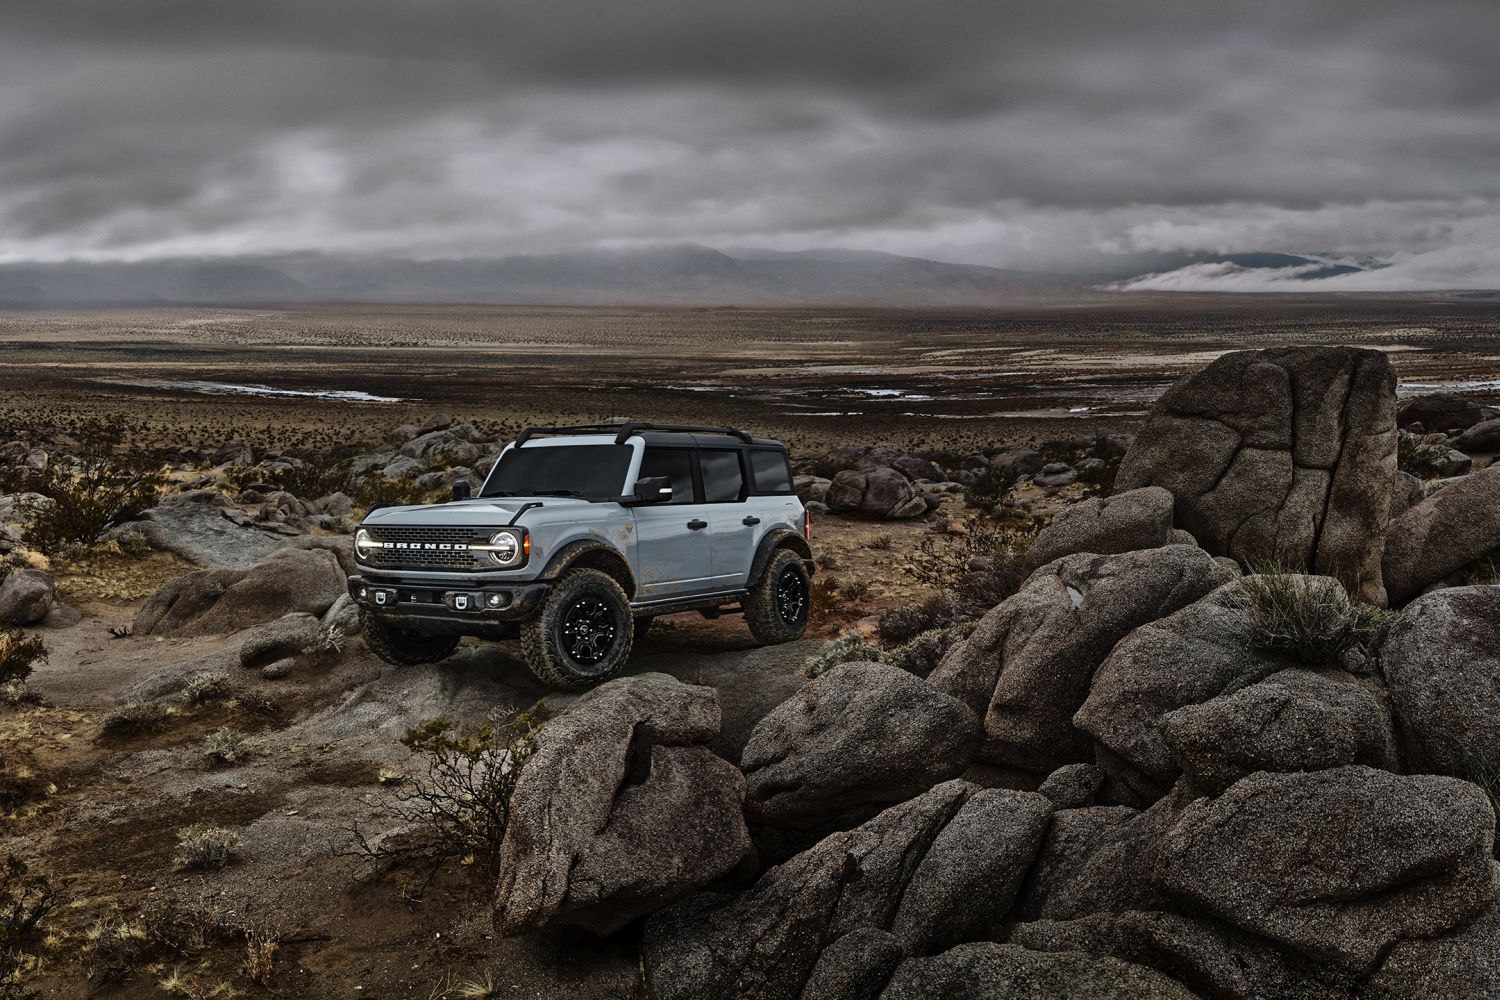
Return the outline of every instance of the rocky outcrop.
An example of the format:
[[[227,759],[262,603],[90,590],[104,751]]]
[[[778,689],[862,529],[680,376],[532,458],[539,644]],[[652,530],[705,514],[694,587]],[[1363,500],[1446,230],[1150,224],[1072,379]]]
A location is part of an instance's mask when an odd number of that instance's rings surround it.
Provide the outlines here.
[[[1161,732],[1194,787],[1213,796],[1221,793],[1238,780],[1258,771],[1273,772],[1317,771],[1353,763],[1396,771],[1399,763],[1390,719],[1375,691],[1340,671],[1315,672],[1290,668],[1229,694],[1167,713],[1159,722]]]
[[[1177,981],[1152,970],[1113,958],[1076,952],[1037,952],[1012,944],[977,942],[958,946],[939,956],[909,959],[898,968],[881,1000],[1032,1000],[1043,997],[1059,1000],[1086,1000],[1109,997],[1118,1000],[1195,1000],[1194,994]]]
[[[246,569],[214,569],[197,571],[169,581],[147,598],[134,619],[133,630],[140,635],[198,635],[233,632],[299,611],[316,616],[325,613],[345,591],[345,576],[333,554],[319,550],[284,549],[276,552]]]
[[[1385,581],[1392,602],[1406,602],[1426,588],[1500,548],[1500,463],[1450,482],[1408,510],[1390,526],[1383,557]]]
[[[1147,487],[1102,498],[1090,498],[1065,508],[1039,534],[1027,554],[1030,565],[1040,566],[1067,555],[1079,553],[1110,554],[1163,547],[1171,542],[1174,499],[1171,493],[1159,487]]]
[[[1104,556],[1082,554],[1065,557],[1036,571],[1017,594],[1003,602],[981,620],[969,638],[952,648],[928,680],[933,686],[983,713],[986,738],[981,753],[986,760],[1044,774],[1063,764],[1085,759],[1087,743],[1072,726],[1072,715],[1083,702],[1095,670],[1118,641],[1137,628],[1189,605],[1231,579],[1231,573],[1197,547],[1169,547]]]
[[[1364,767],[1349,767],[1308,774],[1256,774],[1236,784],[1220,798],[1193,802],[1164,837],[1157,879],[1169,893],[1245,931],[1279,942],[1312,960],[1363,973],[1372,972],[1387,950],[1401,940],[1436,936],[1462,925],[1491,906],[1495,814],[1482,789],[1466,782],[1440,776],[1402,776]]]
[[[1288,656],[1257,648],[1249,643],[1249,608],[1239,585],[1227,585],[1205,599],[1135,630],[1115,646],[1094,675],[1089,693],[1072,722],[1093,740],[1096,760],[1110,776],[1109,793],[1116,801],[1149,803],[1170,789],[1181,774],[1180,763],[1160,724],[1165,715],[1189,705],[1198,705],[1300,664]]]
[[[1460,777],[1500,776],[1500,646],[1500,586],[1449,588],[1425,596],[1410,604],[1390,630],[1381,648],[1381,661],[1403,745],[1414,767]]]
[[[964,772],[980,741],[980,721],[968,707],[897,667],[873,663],[849,663],[833,668],[769,713],[754,729],[741,759],[747,782],[746,811],[753,821],[779,827],[810,828],[854,811],[902,802]]]
[[[1367,600],[1383,604],[1380,558],[1396,461],[1394,371],[1385,356],[1378,351],[1318,347],[1234,352],[1221,357],[1202,371],[1177,382],[1161,396],[1122,463],[1115,483],[1118,491],[1161,485],[1176,497],[1176,521],[1212,553],[1232,556],[1246,565],[1271,561],[1340,577]]]
[[[204,489],[169,495],[155,507],[143,513],[140,519],[114,530],[138,532],[152,548],[172,553],[197,566],[233,569],[248,568],[285,545],[286,537],[257,526],[251,517],[229,503],[228,498],[214,490]]]
[[[891,467],[883,466],[866,471],[844,470],[835,476],[828,491],[826,501],[831,511],[884,519],[907,519],[922,516],[929,508],[926,498],[905,475]]]
[[[53,580],[41,570],[23,568],[12,571],[0,579],[0,627],[28,626],[41,622],[53,608],[56,596]]]
[[[695,896],[653,917],[646,925],[642,963],[649,994],[659,1000],[706,1000],[729,997],[793,1000],[802,996],[825,951],[854,931],[887,931],[911,955],[961,936],[997,933],[1013,906],[1017,889],[1039,843],[1051,805],[1034,793],[984,789],[954,780],[890,809],[854,830],[839,832],[764,874],[750,889],[729,899]]]
[[[742,813],[745,781],[738,770],[706,747],[720,732],[719,703],[713,689],[686,685],[664,674],[644,674],[610,682],[583,695],[566,712],[545,726],[512,796],[510,821],[502,844],[495,922],[501,934],[515,934],[528,929],[572,925],[605,935],[718,879],[737,867],[751,848]]]
[[[260,668],[280,660],[302,656],[315,645],[319,637],[321,625],[319,618],[303,612],[294,612],[253,630],[240,647],[240,665],[247,668]]]

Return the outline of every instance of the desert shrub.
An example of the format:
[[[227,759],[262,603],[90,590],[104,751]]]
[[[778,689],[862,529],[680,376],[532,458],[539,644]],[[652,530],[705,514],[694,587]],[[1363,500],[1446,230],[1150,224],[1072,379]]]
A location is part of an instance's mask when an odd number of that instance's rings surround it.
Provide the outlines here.
[[[89,421],[78,431],[74,468],[55,461],[39,478],[33,489],[52,501],[33,506],[23,535],[27,544],[49,555],[75,545],[92,543],[108,528],[131,519],[155,504],[166,481],[161,464],[150,454],[127,447],[124,423],[117,419]]]
[[[852,662],[870,662],[885,663],[891,661],[888,653],[856,636],[848,636],[828,643],[804,662],[802,673],[809,678],[817,678],[837,666]]]
[[[253,468],[237,471],[230,476],[231,485],[239,492],[251,483],[269,486],[276,490],[284,491],[302,499],[315,500],[330,494],[347,490],[353,461],[347,459],[340,461],[310,462],[270,471]]]
[[[1312,665],[1336,661],[1345,650],[1372,650],[1396,616],[1386,610],[1352,601],[1343,586],[1332,578],[1308,576],[1265,568],[1238,581],[1238,589],[1248,604],[1250,639],[1258,647],[1287,652]]]
[[[240,927],[226,920],[224,913],[201,907],[186,907],[176,903],[155,903],[129,916],[118,912],[95,922],[84,935],[84,965],[90,977],[99,980],[101,986],[119,981],[141,966],[161,961],[181,959],[196,955],[211,945],[235,941],[241,931]],[[228,998],[239,995],[226,984],[207,985],[197,976],[174,973],[158,980],[157,984],[166,994],[195,998]]]
[[[991,514],[1002,506],[1012,487],[1011,483],[1004,475],[987,466],[965,488],[964,499],[966,506]]]
[[[952,647],[970,635],[977,624],[977,620],[969,620],[944,627],[929,629],[889,652],[889,662],[911,673],[926,678]]]
[[[204,757],[210,767],[221,767],[234,766],[245,762],[259,753],[258,743],[245,734],[222,727],[207,735],[204,742]]]
[[[153,731],[159,728],[165,721],[167,713],[164,707],[154,702],[129,702],[114,709],[104,717],[101,723],[104,731],[112,735],[129,735]]]
[[[205,674],[194,678],[183,690],[183,699],[192,705],[199,705],[232,700],[240,689],[227,674]]]
[[[49,654],[44,642],[39,636],[12,629],[0,631],[0,685],[23,684],[33,672],[36,665],[46,660]]]
[[[115,916],[97,921],[84,933],[84,965],[90,978],[97,979],[106,984],[115,982],[127,976],[132,969],[150,960],[153,954],[153,942],[147,925],[141,920]]]
[[[14,855],[7,855],[0,869],[0,1000],[23,1000],[37,995],[24,985],[35,960],[24,948],[39,935],[43,922],[60,901],[61,892],[46,876],[33,874],[26,862]]]
[[[194,824],[177,830],[177,846],[174,856],[174,862],[179,868],[191,870],[222,869],[235,859],[242,839],[238,833],[224,828],[198,824]]]
[[[908,642],[925,632],[952,624],[957,617],[956,600],[951,593],[943,592],[932,595],[919,604],[898,606],[885,612],[880,616],[877,627],[880,640],[886,646],[897,646]]]
[[[402,741],[421,765],[417,774],[391,776],[375,803],[378,811],[398,825],[415,827],[414,833],[398,842],[372,843],[357,826],[350,828],[356,842],[349,854],[385,862],[428,862],[435,865],[449,859],[472,859],[491,875],[498,869],[500,848],[510,818],[510,801],[521,772],[534,747],[535,734],[545,721],[545,708],[519,713],[508,736],[501,736],[490,726],[463,733],[449,720],[441,717],[409,730]]]
[[[269,926],[251,924],[244,927],[245,939],[245,952],[244,969],[247,976],[262,987],[268,986],[274,963],[275,956],[280,947],[280,935]]]
[[[922,540],[908,570],[916,580],[952,597],[954,622],[979,617],[1019,590],[1029,575],[1026,553],[1039,529],[1039,522],[1015,526],[974,523],[961,534],[929,535]]]

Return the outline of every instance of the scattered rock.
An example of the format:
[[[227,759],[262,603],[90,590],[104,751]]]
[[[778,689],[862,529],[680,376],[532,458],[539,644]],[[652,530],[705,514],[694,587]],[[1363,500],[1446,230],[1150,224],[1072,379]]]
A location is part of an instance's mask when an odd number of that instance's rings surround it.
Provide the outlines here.
[[[1500,548],[1500,463],[1449,483],[1404,513],[1389,529],[1383,560],[1386,583],[1392,603],[1404,603],[1432,584]]]
[[[921,516],[928,511],[927,500],[903,474],[885,465],[868,471],[844,470],[835,475],[827,495],[828,506],[834,513],[851,513],[883,519],[907,519]]]
[[[14,570],[0,580],[0,627],[28,626],[43,621],[54,606],[56,594],[53,582],[46,573],[36,569],[23,568]]]
[[[1495,814],[1483,790],[1469,783],[1441,776],[1402,776],[1355,766],[1304,774],[1255,774],[1237,783],[1219,798],[1194,801],[1165,836],[1157,877],[1168,892],[1248,932],[1279,941],[1312,959],[1360,972],[1371,972],[1388,949],[1401,940],[1439,935],[1457,927],[1491,906]]]
[[[1212,553],[1231,555],[1246,565],[1277,559],[1316,572],[1343,573],[1352,589],[1373,603],[1384,603],[1379,556],[1385,533],[1396,461],[1394,371],[1384,353],[1336,346],[1231,352],[1170,387],[1156,404],[1118,471],[1116,490],[1130,490],[1155,484],[1176,496],[1176,521]]]
[[[287,549],[276,552],[247,569],[214,569],[197,571],[167,582],[148,598],[137,613],[132,629],[139,635],[197,635],[232,632],[279,618],[295,610],[321,616],[345,591],[345,576],[333,554],[316,550]]]
[[[984,616],[968,639],[953,647],[928,679],[933,686],[984,714],[986,738],[980,755],[992,762],[1045,774],[1064,764],[1086,759],[1087,743],[1074,729],[1071,718],[1086,696],[1095,669],[1117,642],[1139,626],[1169,614],[1211,592],[1229,579],[1229,574],[1199,547],[1172,546],[1106,556],[1083,554],[1064,557],[1034,572],[1020,591]]]
[[[1078,473],[1066,463],[1057,462],[1046,465],[1031,479],[1035,485],[1046,487],[1060,487],[1074,484],[1078,479]]]
[[[1482,417],[1480,405],[1459,393],[1441,392],[1413,396],[1403,401],[1396,413],[1397,425],[1404,428],[1412,424],[1419,424],[1427,431],[1443,431],[1464,430],[1480,422]]]
[[[1422,597],[1410,604],[1388,633],[1379,654],[1397,719],[1401,742],[1414,767],[1460,777],[1475,777],[1500,774],[1500,714],[1497,710],[1497,694],[1500,690],[1500,586],[1480,586],[1442,590]]]
[[[512,797],[510,821],[502,847],[495,922],[499,932],[509,935],[536,928],[571,924],[604,935],[731,872],[751,850],[742,812],[744,780],[737,768],[713,754],[705,745],[719,735],[721,711],[713,689],[686,685],[664,674],[644,674],[609,682],[589,692],[544,727]]]
[[[1028,554],[1031,565],[1040,566],[1067,555],[1078,553],[1112,554],[1136,550],[1158,548],[1171,543],[1174,498],[1170,492],[1159,487],[1148,487],[1102,498],[1090,498],[1069,506],[1039,533]]]
[[[274,661],[260,668],[260,675],[266,679],[281,679],[290,675],[296,668],[298,661],[294,656]]]
[[[1025,448],[1014,448],[1001,451],[988,458],[988,467],[1004,486],[1014,485],[1024,476],[1032,476],[1042,471],[1046,463],[1042,456],[1036,451]]]
[[[794,478],[793,484],[796,494],[804,503],[813,502],[825,503],[832,484],[831,479],[810,475],[799,475]]]
[[[964,772],[981,738],[978,718],[968,707],[897,667],[873,663],[846,663],[827,672],[767,715],[754,729],[741,759],[747,782],[746,811],[752,820],[779,828],[810,828],[855,811],[904,801]]]

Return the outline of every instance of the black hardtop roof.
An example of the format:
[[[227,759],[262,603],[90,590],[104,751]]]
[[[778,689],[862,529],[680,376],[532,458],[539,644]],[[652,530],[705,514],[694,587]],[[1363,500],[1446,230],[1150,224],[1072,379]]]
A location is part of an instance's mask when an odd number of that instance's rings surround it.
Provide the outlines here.
[[[558,436],[614,433],[618,444],[633,436],[641,436],[648,446],[703,447],[738,447],[745,446],[786,450],[782,443],[773,439],[754,437],[745,431],[730,427],[660,424],[634,421],[557,427],[531,427],[524,430],[517,436],[515,443],[518,448],[534,437],[541,435]]]

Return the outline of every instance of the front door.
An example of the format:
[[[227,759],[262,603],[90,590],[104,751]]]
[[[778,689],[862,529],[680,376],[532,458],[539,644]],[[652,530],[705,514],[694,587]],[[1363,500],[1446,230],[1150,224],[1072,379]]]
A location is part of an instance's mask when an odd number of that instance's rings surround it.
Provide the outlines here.
[[[637,553],[637,604],[710,592],[714,589],[712,552],[707,506],[699,501],[693,471],[693,453],[691,449],[664,448],[647,446],[638,478],[663,476],[671,482],[673,493],[671,502],[632,507],[636,525]]]

